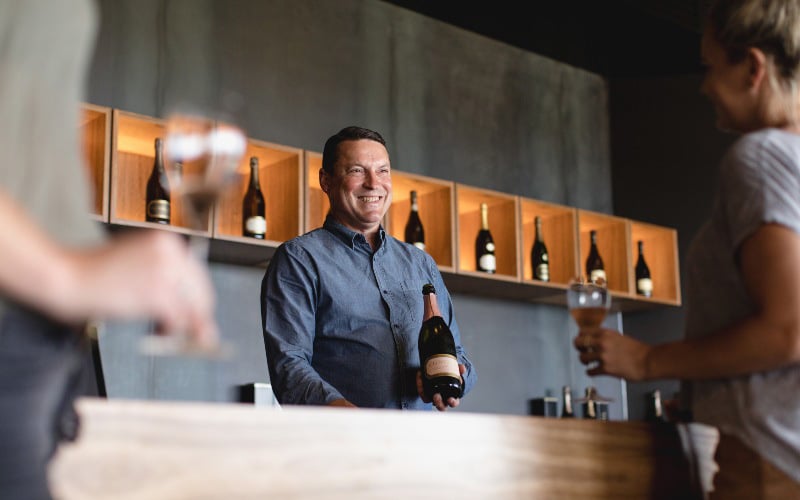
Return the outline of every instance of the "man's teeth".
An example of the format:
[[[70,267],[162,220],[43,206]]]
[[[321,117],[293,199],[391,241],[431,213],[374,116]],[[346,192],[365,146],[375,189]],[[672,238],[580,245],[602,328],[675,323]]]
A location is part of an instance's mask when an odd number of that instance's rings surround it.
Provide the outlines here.
[[[380,200],[380,197],[378,196],[373,196],[365,197],[367,196],[363,197],[360,197],[361,200],[368,203],[372,202],[376,202]]]

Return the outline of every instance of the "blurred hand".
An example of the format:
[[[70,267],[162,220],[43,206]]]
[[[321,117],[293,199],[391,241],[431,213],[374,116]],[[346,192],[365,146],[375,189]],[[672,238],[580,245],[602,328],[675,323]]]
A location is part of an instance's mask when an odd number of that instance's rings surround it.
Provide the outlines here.
[[[423,402],[428,403],[432,403],[434,407],[440,411],[446,411],[449,407],[456,408],[460,403],[460,398],[448,398],[445,402],[440,393],[435,393],[432,400],[427,398],[424,392],[424,388],[422,380],[422,372],[418,369],[416,376],[416,384],[418,393]],[[463,374],[465,373],[466,369],[465,365],[459,363],[459,371],[461,375],[462,387],[464,383]]]
[[[76,314],[78,321],[86,317],[110,317],[123,319],[152,318],[161,325],[165,333],[182,332],[201,345],[208,347],[216,345],[218,338],[218,329],[214,318],[215,296],[205,264],[198,261],[180,236],[162,231],[144,231],[119,235],[107,244],[94,250],[71,253],[69,259],[72,271],[66,296],[71,298],[64,313],[68,316]]]
[[[593,365],[586,371],[589,376],[602,375],[613,375],[632,381],[639,381],[645,379],[647,367],[647,360],[651,347],[634,339],[625,336],[614,330],[598,328],[587,330],[581,330],[574,340],[573,345],[580,352],[579,359],[585,365]]]

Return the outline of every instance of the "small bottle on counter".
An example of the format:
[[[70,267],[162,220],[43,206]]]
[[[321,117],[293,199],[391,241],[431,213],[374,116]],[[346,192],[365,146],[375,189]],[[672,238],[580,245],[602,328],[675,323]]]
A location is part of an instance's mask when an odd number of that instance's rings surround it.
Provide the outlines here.
[[[561,418],[574,418],[574,414],[572,404],[572,400],[571,389],[569,385],[565,385],[562,389],[562,409]]]
[[[660,423],[666,421],[664,416],[660,392],[660,390],[656,389],[646,395],[647,403],[646,408],[645,421],[653,423]]]

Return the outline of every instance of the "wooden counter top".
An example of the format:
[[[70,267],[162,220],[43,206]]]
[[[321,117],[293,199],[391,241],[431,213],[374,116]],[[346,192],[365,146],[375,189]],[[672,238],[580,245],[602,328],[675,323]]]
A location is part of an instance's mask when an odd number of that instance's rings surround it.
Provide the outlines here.
[[[52,490],[58,500],[115,499],[390,499],[471,499],[564,498],[595,499],[691,498],[690,470],[675,426],[625,422],[606,422],[452,412],[410,412],[310,407],[258,408],[249,405],[82,399],[77,404],[83,423],[78,442],[61,446],[50,468]],[[716,445],[716,429],[692,425],[695,442]]]

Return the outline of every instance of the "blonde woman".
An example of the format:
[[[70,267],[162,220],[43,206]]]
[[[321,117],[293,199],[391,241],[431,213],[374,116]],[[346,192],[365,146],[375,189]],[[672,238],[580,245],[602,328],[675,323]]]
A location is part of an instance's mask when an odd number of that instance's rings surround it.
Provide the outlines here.
[[[718,127],[741,135],[722,159],[719,188],[710,219],[698,232],[687,254],[687,307],[685,340],[651,346],[606,329],[580,331],[574,342],[583,363],[593,365],[587,373],[612,375],[635,381],[669,378],[683,379],[694,420],[715,426],[722,432],[716,458],[721,469],[716,476],[714,498],[800,498],[800,241],[800,128],[798,104],[798,78],[800,70],[800,3],[796,0],[717,0],[711,7],[700,51],[708,69],[701,89],[715,107]]]

